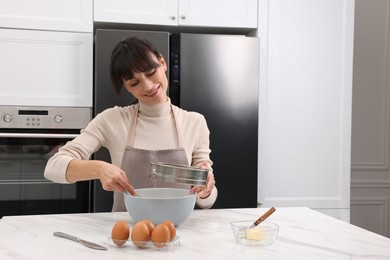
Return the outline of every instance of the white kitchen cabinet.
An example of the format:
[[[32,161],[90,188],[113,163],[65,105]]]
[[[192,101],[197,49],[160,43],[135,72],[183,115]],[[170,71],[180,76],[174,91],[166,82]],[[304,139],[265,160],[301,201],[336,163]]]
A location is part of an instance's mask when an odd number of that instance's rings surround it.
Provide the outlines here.
[[[179,4],[178,21],[179,25],[188,26],[202,26],[225,27],[257,28],[257,0],[183,0],[179,0]]]
[[[93,37],[92,33],[76,33],[47,31],[0,29],[0,71],[4,72],[0,78],[0,104],[4,106],[16,106],[22,104],[25,106],[53,106],[76,107],[92,107],[92,98],[93,90],[92,86],[93,52]]]
[[[146,0],[142,1],[134,0],[94,0],[94,22],[107,22],[137,24],[158,25],[185,26],[227,27],[236,28],[257,28],[257,0],[176,0]]]
[[[94,0],[94,12],[93,20],[96,22],[111,22],[120,23],[143,24],[173,25],[177,25],[177,0],[145,0],[141,1],[137,0]]]
[[[0,27],[5,28],[18,28],[29,29],[48,30],[63,31],[86,32],[93,32],[93,21],[92,17],[93,11],[93,0],[58,0],[54,1],[50,0],[16,0],[0,0]]]
[[[351,129],[353,47],[354,12],[354,0],[259,0],[259,26],[258,35],[260,39],[260,76],[259,165],[258,194],[262,207],[281,206],[306,206],[349,222],[350,198]]]

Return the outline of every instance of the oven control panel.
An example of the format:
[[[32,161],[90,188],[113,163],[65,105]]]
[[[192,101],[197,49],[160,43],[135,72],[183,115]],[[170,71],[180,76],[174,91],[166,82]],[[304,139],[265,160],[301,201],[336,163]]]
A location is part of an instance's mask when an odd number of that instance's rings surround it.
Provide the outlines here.
[[[63,129],[80,129],[86,126],[92,118],[92,108],[83,108],[61,107],[20,107],[0,106],[0,128],[34,128],[39,129],[43,128],[48,129],[56,128]]]

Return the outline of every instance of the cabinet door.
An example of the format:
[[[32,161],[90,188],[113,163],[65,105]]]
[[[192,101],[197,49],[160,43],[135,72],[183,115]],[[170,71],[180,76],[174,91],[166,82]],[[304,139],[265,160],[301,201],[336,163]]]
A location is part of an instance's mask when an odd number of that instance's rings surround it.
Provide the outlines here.
[[[137,0],[94,0],[94,22],[114,22],[119,23],[142,24],[165,25],[177,25],[177,0],[145,0],[141,1]]]
[[[92,6],[93,0],[58,0],[54,1],[50,0],[17,0],[0,0],[0,23],[2,28],[20,28],[31,29],[52,30],[67,31],[88,32],[92,32],[93,28],[92,13]]]
[[[3,74],[0,78],[0,104],[4,105],[17,106],[22,104],[26,106],[59,106],[92,107],[92,90],[93,37],[92,33],[78,33],[4,29],[0,29],[0,70]]]
[[[183,0],[179,0],[179,20],[178,18],[179,25],[188,26],[198,26],[244,28],[257,28],[257,0]]]
[[[354,0],[285,0],[281,1],[267,0],[260,0],[259,28],[261,43],[260,68],[260,134],[259,147],[259,199],[265,207],[276,206],[306,206],[348,221],[350,204],[350,178],[352,79]]]

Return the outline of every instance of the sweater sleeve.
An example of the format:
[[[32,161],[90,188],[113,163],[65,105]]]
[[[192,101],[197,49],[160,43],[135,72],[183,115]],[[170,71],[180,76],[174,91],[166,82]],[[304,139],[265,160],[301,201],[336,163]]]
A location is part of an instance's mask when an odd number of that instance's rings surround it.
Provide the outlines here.
[[[74,159],[88,160],[94,152],[96,152],[100,147],[105,146],[106,140],[107,137],[112,136],[111,122],[116,120],[115,113],[110,112],[113,110],[107,110],[96,116],[90,123],[89,123],[85,129],[81,130],[80,135],[71,141],[67,142],[63,147],[59,148],[58,152],[53,155],[47,162],[44,173],[45,178],[57,183],[70,183],[66,178],[66,173],[69,163]]]
[[[199,198],[196,199],[196,203],[200,208],[204,209],[208,209],[212,207],[216,200],[218,195],[218,191],[216,187],[214,187],[210,194],[207,198],[203,199]]]
[[[209,147],[210,145],[209,136],[210,134],[205,117],[203,115],[196,113],[198,119],[197,122],[197,134],[195,137],[195,145],[192,154],[192,166],[198,166],[205,162],[209,163],[212,167],[212,162],[209,155],[211,151]],[[197,198],[196,203],[200,208],[204,209],[208,209],[212,207],[216,200],[218,196],[218,191],[216,187],[214,187],[209,196],[205,199]]]
[[[198,118],[196,127],[197,129],[195,139],[195,144],[192,153],[192,158],[191,165],[195,166],[199,166],[199,165],[204,162],[208,162],[211,166],[212,165],[212,161],[210,159],[210,153],[211,151],[209,147],[210,145],[209,137],[210,133],[208,128],[207,123],[203,115],[198,114]]]

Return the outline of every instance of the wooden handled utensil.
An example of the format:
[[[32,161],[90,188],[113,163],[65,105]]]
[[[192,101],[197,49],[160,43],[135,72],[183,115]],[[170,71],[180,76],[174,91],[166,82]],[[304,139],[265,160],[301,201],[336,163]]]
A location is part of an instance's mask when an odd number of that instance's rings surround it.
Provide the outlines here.
[[[273,207],[272,207],[252,224],[249,228],[253,228],[260,224],[262,222],[267,218],[274,212],[275,212],[276,209]]]

